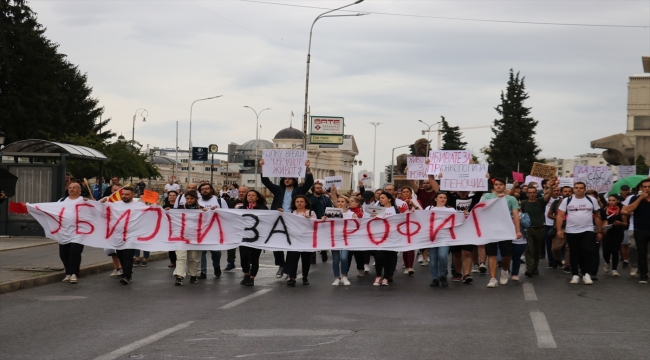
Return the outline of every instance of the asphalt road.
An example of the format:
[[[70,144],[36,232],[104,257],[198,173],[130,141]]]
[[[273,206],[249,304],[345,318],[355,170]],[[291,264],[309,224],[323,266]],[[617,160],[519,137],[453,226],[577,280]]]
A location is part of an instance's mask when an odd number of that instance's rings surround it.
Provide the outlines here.
[[[641,285],[624,270],[619,278],[604,275],[592,286],[569,284],[570,275],[558,270],[542,269],[541,275],[521,284],[511,282],[495,289],[486,289],[487,277],[476,274],[474,284],[451,283],[447,289],[429,287],[428,269],[418,267],[414,276],[397,275],[390,287],[371,287],[374,276],[351,277],[352,286],[332,286],[331,260],[312,266],[311,285],[290,288],[276,279],[272,255],[267,252],[261,256],[264,264],[253,288],[239,285],[241,270],[202,280],[198,284],[175,287],[166,261],[153,262],[146,268],[136,268],[132,284],[124,287],[105,273],[82,278],[78,285],[59,283],[0,295],[0,359],[225,359],[242,358],[265,359],[567,359],[650,359],[650,285]]]

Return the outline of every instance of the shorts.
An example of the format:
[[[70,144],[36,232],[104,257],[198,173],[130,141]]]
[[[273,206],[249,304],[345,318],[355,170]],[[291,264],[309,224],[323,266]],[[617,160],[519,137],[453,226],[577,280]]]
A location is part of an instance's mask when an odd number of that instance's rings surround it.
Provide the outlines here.
[[[486,244],[485,247],[486,255],[489,256],[497,256],[497,249],[499,249],[502,257],[511,256],[512,250],[512,240],[505,240]]]
[[[450,247],[450,251],[452,254],[461,252],[462,251],[466,251],[471,252],[475,249],[476,245],[456,245]]]
[[[116,255],[117,253],[116,254],[116,249],[104,249],[104,254],[108,256]]]

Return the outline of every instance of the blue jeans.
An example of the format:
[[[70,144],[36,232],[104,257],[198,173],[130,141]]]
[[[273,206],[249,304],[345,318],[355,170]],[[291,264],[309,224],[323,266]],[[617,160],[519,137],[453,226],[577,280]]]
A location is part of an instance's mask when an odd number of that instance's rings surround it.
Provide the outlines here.
[[[512,244],[512,266],[511,275],[516,276],[518,276],[521,265],[521,257],[525,250],[527,246],[527,244]]]
[[[220,266],[220,261],[222,253],[221,251],[210,251],[211,255],[213,268],[219,268]],[[207,257],[206,255],[207,251],[202,251],[201,260],[201,272],[206,273],[207,273]]]
[[[342,275],[347,277],[349,269],[349,256],[350,250],[332,250],[332,258],[333,264],[332,264],[334,275],[337,279]]]
[[[429,248],[430,266],[430,271],[433,279],[437,279],[443,276],[446,276],[448,264],[449,246],[443,246],[439,247]]]
[[[150,255],[150,252],[148,251],[143,251],[143,255],[144,259],[148,259]],[[137,250],[136,248],[134,255],[136,257],[140,257],[140,250]]]

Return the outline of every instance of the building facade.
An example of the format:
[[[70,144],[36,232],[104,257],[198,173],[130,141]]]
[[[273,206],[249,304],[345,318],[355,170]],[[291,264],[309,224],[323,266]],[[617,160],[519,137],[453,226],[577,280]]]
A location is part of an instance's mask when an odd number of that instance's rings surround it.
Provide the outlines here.
[[[558,177],[573,177],[573,172],[574,166],[606,166],[613,171],[615,180],[617,177],[617,166],[613,166],[606,161],[603,154],[591,153],[579,155],[571,159],[549,158],[546,159],[546,164],[558,167]]]

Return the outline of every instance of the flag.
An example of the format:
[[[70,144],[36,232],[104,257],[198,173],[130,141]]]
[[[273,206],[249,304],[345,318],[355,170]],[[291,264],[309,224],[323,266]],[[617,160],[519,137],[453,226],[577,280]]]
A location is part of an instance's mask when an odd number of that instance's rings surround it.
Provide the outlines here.
[[[112,194],[108,197],[108,202],[118,202],[122,200],[122,198],[123,188],[120,188],[120,189]]]
[[[20,202],[16,202],[10,201],[9,206],[9,212],[20,214],[27,214],[28,212],[27,208],[25,204],[25,203]]]

